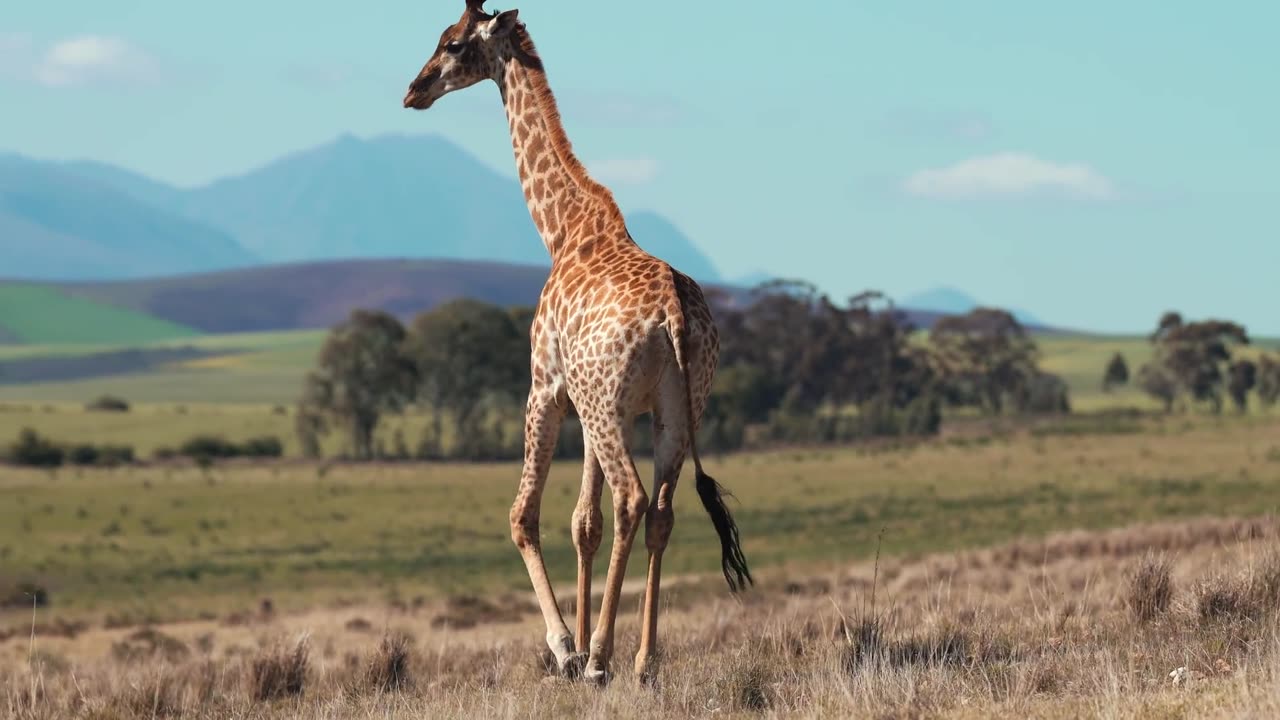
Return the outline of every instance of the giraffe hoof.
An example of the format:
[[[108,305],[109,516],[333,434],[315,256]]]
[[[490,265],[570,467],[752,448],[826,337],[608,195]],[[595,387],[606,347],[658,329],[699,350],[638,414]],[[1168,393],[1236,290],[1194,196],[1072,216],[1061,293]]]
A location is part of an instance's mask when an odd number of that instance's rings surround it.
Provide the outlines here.
[[[658,685],[658,663],[651,659],[637,666],[636,671],[636,678],[642,686],[656,689]]]
[[[586,669],[583,673],[583,679],[588,683],[600,687],[605,687],[609,682],[611,678],[609,674],[606,670],[594,669]]]
[[[576,652],[568,655],[560,665],[560,672],[563,677],[572,680],[576,680],[583,676],[584,670],[587,663],[588,657],[587,653],[581,652]]]

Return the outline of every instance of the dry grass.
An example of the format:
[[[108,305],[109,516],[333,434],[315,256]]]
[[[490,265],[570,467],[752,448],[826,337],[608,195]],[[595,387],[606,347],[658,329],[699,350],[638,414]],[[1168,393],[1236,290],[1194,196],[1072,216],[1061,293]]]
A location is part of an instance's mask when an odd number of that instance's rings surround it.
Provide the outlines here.
[[[883,560],[806,576],[763,572],[759,589],[735,601],[698,583],[671,585],[662,631],[662,659],[657,686],[643,687],[627,674],[636,648],[636,599],[629,597],[620,619],[614,682],[603,691],[554,677],[544,664],[541,621],[537,613],[489,610],[520,607],[514,601],[465,599],[420,605],[366,605],[257,616],[235,626],[211,620],[136,629],[89,629],[69,637],[38,637],[34,654],[26,637],[0,642],[0,716],[19,718],[132,718],[558,717],[1077,717],[1270,717],[1280,714],[1280,562],[1276,553],[1280,522],[1265,518],[1197,520],[1100,532],[1074,532],[982,550]],[[462,624],[431,621],[462,608],[482,608]],[[135,649],[119,655],[111,649],[122,642]]]
[[[1138,565],[1129,579],[1128,606],[1135,618],[1141,622],[1149,622],[1161,616],[1169,610],[1174,594],[1174,588],[1172,578],[1172,565],[1168,559],[1162,556],[1148,555]]]
[[[306,684],[309,666],[309,639],[305,636],[290,647],[278,643],[274,646],[263,650],[252,662],[250,668],[251,696],[255,701],[262,702],[293,696],[301,695]]]

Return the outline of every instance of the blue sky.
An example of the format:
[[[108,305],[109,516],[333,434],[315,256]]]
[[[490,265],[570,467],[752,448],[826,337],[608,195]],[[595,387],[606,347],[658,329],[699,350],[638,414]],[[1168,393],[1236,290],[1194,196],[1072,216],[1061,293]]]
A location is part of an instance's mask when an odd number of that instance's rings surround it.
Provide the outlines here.
[[[872,287],[902,296],[937,285],[956,285],[987,303],[1025,308],[1048,322],[1105,330],[1146,330],[1164,309],[1239,319],[1257,334],[1280,335],[1280,223],[1278,47],[1274,41],[1280,10],[1276,3],[1104,2],[687,3],[673,0],[627,3],[544,0],[519,9],[541,51],[576,149],[628,210],[656,209],[679,223],[730,277],[761,271],[808,278],[839,297]],[[0,32],[0,149],[46,158],[92,158],[186,185],[245,171],[287,152],[326,142],[347,131],[364,137],[389,132],[444,134],[504,174],[515,175],[497,90],[489,84],[447,98],[426,114],[401,109],[404,90],[463,0],[365,3],[224,0],[216,3],[52,0],[7,6]]]

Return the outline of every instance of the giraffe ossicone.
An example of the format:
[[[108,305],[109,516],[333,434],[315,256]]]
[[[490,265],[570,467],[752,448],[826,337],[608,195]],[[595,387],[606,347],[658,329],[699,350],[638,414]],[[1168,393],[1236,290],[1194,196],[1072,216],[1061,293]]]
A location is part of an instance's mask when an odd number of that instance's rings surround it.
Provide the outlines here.
[[[703,471],[694,439],[717,366],[720,340],[708,305],[698,283],[637,246],[609,189],[594,180],[573,153],[542,63],[517,10],[486,13],[483,0],[468,0],[462,17],[444,30],[430,59],[410,85],[403,106],[424,111],[446,94],[488,79],[498,84],[506,111],[517,168],[530,215],[552,258],[552,269],[541,294],[531,332],[531,383],[525,414],[524,460],[520,485],[510,515],[512,537],[523,558],[547,628],[547,643],[564,674],[604,683],[613,651],[615,622],[627,560],[642,522],[649,559],[636,675],[649,680],[655,675],[661,562],[674,524],[674,491],[687,453],[694,462],[696,491],[717,532],[722,546],[722,569],[731,591],[753,582],[719,484]],[[539,535],[541,500],[559,430],[570,401],[581,419],[584,438],[584,467],[580,495],[571,520],[571,534],[578,558],[576,633],[569,632],[545,571]],[[593,634],[590,620],[593,561],[602,539],[601,493],[607,481],[613,498],[614,535],[597,626]],[[628,448],[634,418],[646,413],[653,416],[655,476],[650,494],[640,479]]]

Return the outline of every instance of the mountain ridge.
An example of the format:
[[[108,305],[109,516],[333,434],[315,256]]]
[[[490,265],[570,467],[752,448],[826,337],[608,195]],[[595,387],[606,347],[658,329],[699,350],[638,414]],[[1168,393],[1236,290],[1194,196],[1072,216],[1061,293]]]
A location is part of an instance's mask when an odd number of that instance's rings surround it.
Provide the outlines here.
[[[3,268],[5,275],[42,280],[101,280],[229,269],[264,264],[336,259],[402,257],[501,261],[545,265],[551,263],[529,215],[520,185],[440,135],[384,134],[364,140],[347,133],[327,143],[290,153],[247,171],[191,188],[177,187],[125,168],[92,161],[53,162],[0,154],[0,168],[10,167],[8,185],[0,184],[0,233],[10,239],[12,261]],[[708,256],[670,220],[650,210],[627,214],[638,244],[701,281],[718,281],[721,276]],[[111,236],[57,232],[61,221],[83,207],[95,208],[103,230],[121,229]],[[63,212],[30,217],[11,208],[31,192],[24,180],[40,177],[41,203]],[[182,251],[191,237],[211,246],[216,235],[225,246],[223,255]],[[132,250],[148,262],[106,251],[137,237],[143,246]],[[29,262],[15,250],[36,244],[50,248],[45,259]],[[107,211],[115,206],[134,219],[131,224],[119,221]],[[151,236],[127,228],[152,227]]]

